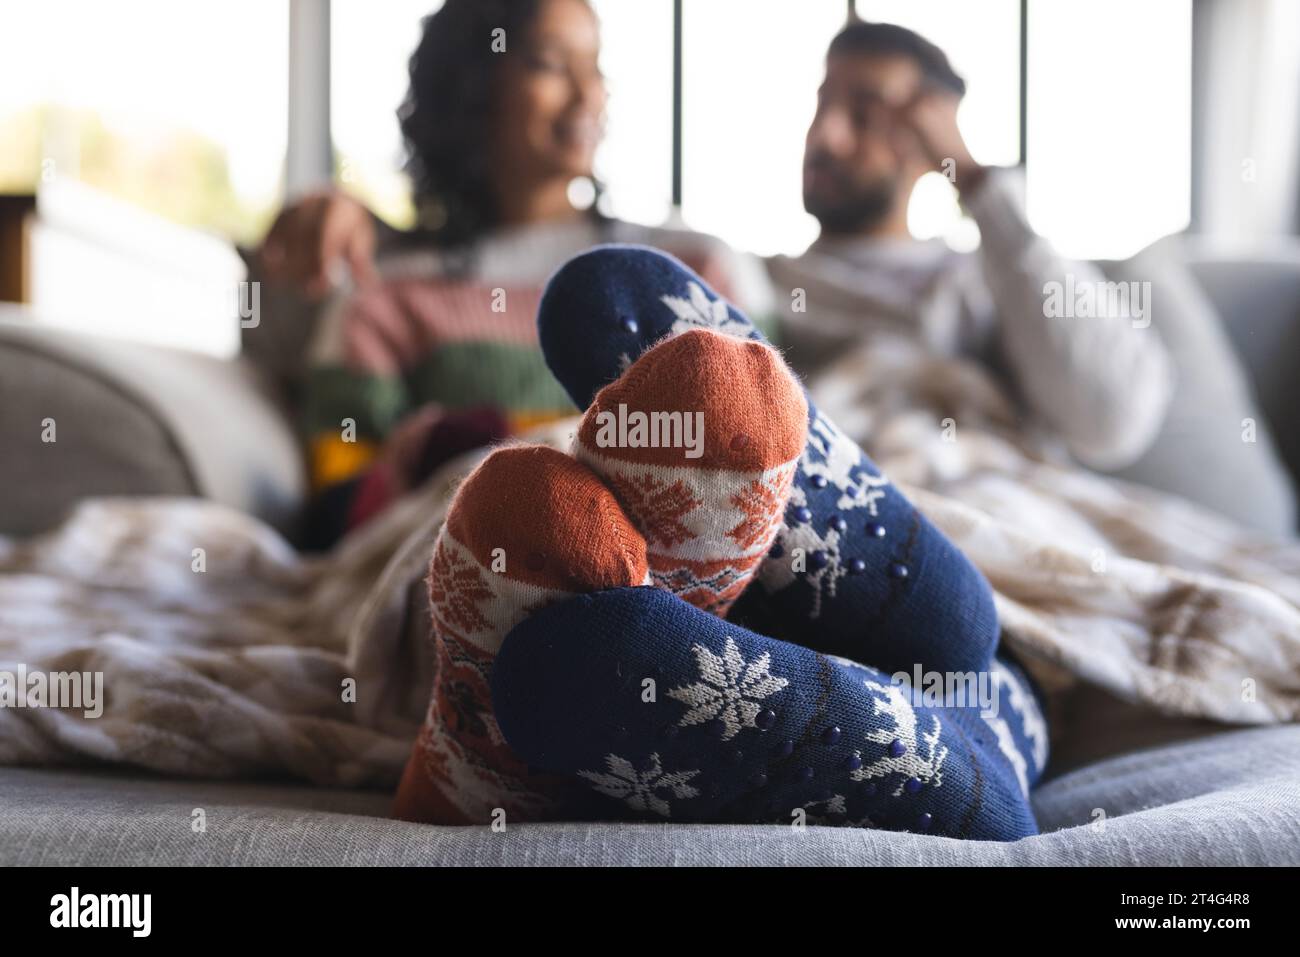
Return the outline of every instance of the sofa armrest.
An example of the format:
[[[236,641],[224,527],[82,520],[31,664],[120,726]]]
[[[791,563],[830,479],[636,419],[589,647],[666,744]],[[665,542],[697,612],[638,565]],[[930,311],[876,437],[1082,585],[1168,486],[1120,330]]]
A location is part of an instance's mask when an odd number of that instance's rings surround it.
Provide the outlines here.
[[[0,534],[27,535],[52,527],[83,497],[104,495],[200,495],[252,514],[287,532],[300,509],[307,485],[300,447],[291,425],[250,364],[191,352],[82,334],[31,321],[28,313],[7,310],[0,318],[0,477]]]
[[[1255,274],[1261,265],[1248,260],[1207,260],[1195,244],[1178,234],[1161,240],[1126,261],[1102,264],[1109,279],[1148,284],[1151,331],[1158,334],[1173,359],[1177,383],[1159,436],[1136,462],[1107,474],[1182,496],[1243,524],[1276,537],[1292,537],[1296,528],[1296,504],[1292,481],[1300,472],[1300,460],[1287,451],[1295,428],[1295,396],[1281,393],[1272,385],[1278,378],[1267,366],[1286,366],[1295,349],[1288,349],[1283,332],[1298,332],[1295,298],[1271,285],[1272,312],[1246,304],[1250,290],[1265,286]],[[1267,341],[1264,351],[1250,347],[1257,334]],[[1246,421],[1255,421],[1254,435],[1247,439]]]
[[[1245,365],[1265,416],[1269,419],[1279,450],[1295,481],[1300,485],[1300,426],[1296,419],[1300,404],[1300,381],[1295,374],[1295,362],[1300,353],[1300,243],[1292,239],[1271,241],[1266,248],[1251,251],[1224,249],[1208,241],[1190,245],[1188,267],[1223,319],[1226,332]]]

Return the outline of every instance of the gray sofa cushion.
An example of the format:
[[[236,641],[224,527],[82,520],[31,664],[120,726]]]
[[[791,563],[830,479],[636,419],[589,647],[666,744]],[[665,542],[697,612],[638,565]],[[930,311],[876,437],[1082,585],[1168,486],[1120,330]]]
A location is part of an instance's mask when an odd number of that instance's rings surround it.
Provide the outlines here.
[[[1151,283],[1151,323],[1171,354],[1176,370],[1176,385],[1164,425],[1152,446],[1135,463],[1109,474],[1174,493],[1275,537],[1287,537],[1295,532],[1296,515],[1293,486],[1273,438],[1294,432],[1295,404],[1259,401],[1255,385],[1272,379],[1280,355],[1240,348],[1255,328],[1265,328],[1265,318],[1238,286],[1221,292],[1216,303],[1203,290],[1199,274],[1219,275],[1214,262],[1197,262],[1189,269],[1184,239],[1174,235],[1152,245],[1128,261],[1102,264],[1110,280]],[[1243,442],[1243,420],[1255,422],[1255,442]],[[1300,333],[1296,313],[1282,328]],[[1228,275],[1247,270],[1244,264],[1236,262]],[[1280,293],[1276,281],[1270,288],[1274,296]]]
[[[28,535],[55,526],[85,494],[117,495],[122,494],[197,495],[194,473],[170,432],[148,404],[114,386],[113,380],[31,343],[9,340],[0,345],[0,434],[6,450],[0,458],[0,487],[5,491],[0,506],[0,534]],[[43,441],[44,421],[53,419],[55,442]]]
[[[1227,732],[1106,760],[1059,777],[1035,791],[1034,806],[1044,833],[1012,844],[981,843],[891,832],[821,827],[578,823],[510,826],[501,834],[484,827],[438,827],[387,820],[390,795],[256,784],[174,781],[66,770],[0,768],[0,865],[209,864],[266,865],[904,865],[949,866],[1013,864],[1118,865],[1300,864],[1300,726],[1289,725]],[[190,826],[195,807],[204,809],[207,831],[196,834]]]
[[[0,534],[28,535],[54,526],[83,497],[109,495],[200,495],[256,515],[283,532],[296,518],[306,491],[305,467],[298,439],[253,367],[246,362],[70,332],[33,320],[27,312],[6,310],[25,319],[0,318],[0,443],[6,451],[0,458]],[[55,419],[57,442],[42,443],[42,420]]]
[[[1300,377],[1295,374],[1296,359],[1300,354],[1300,243],[1275,246],[1271,252],[1248,255],[1216,255],[1212,249],[1191,249],[1186,265],[1225,320],[1227,335],[1248,369],[1254,390],[1273,427],[1278,449],[1295,479],[1300,480],[1300,429],[1296,420],[1300,407]]]

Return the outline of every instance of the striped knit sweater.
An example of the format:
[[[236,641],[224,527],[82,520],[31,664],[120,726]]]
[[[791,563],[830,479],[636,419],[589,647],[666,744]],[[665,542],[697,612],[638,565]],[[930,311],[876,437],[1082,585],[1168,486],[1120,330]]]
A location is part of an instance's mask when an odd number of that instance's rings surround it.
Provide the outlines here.
[[[699,234],[622,223],[585,221],[526,227],[497,234],[478,244],[469,257],[454,257],[434,251],[407,252],[380,263],[380,282],[340,298],[324,315],[312,346],[303,415],[314,487],[319,491],[352,480],[368,515],[380,504],[425,477],[417,463],[430,461],[427,445],[432,428],[469,412],[496,411],[507,435],[577,411],[544,363],[537,339],[536,311],[546,278],[575,253],[600,242],[631,242],[657,246],[683,259],[726,296],[761,310],[765,288],[757,264],[736,255],[724,244]],[[355,483],[366,472],[374,480]]]

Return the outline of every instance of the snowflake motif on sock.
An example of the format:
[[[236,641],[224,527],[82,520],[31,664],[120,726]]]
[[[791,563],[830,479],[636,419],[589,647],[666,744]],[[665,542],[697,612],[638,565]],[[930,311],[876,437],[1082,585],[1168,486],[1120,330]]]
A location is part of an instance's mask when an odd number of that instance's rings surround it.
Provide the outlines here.
[[[1035,703],[1027,702],[1019,684],[1013,680],[1008,669],[996,660],[990,670],[997,700],[1019,716],[1024,734],[1031,739],[1035,768],[1040,771],[1046,759],[1046,729]],[[1028,762],[1021,750],[1007,721],[1001,714],[981,711],[981,717],[994,734],[999,751],[1010,766],[1024,795],[1029,796]]]
[[[803,805],[805,810],[816,810],[825,815],[843,815],[847,814],[846,805],[846,797],[842,794],[835,794],[828,798],[809,802]]]
[[[639,476],[611,474],[608,479],[618,497],[627,509],[636,517],[645,537],[650,543],[673,547],[697,536],[683,524],[682,518],[701,505],[681,479],[669,485],[646,472]]]
[[[848,575],[840,547],[841,535],[832,528],[820,534],[811,524],[803,523],[782,528],[775,540],[783,556],[781,560],[763,562],[758,573],[760,581],[767,592],[772,593],[787,587],[800,578],[812,588],[812,602],[808,617],[815,619],[819,617],[824,597],[835,597],[838,580]],[[825,563],[819,567],[806,567],[800,572],[795,571],[792,555],[796,549],[801,549],[805,559],[817,552],[824,556]],[[803,504],[802,490],[795,486],[791,498],[791,507],[798,507]]]
[[[787,494],[793,479],[793,472],[783,471],[766,479],[756,479],[730,499],[731,504],[742,511],[745,518],[726,534],[743,550],[748,550],[767,539],[773,526],[780,520]]]
[[[916,714],[899,685],[883,685],[864,679],[864,684],[873,695],[873,714],[891,718],[893,729],[873,729],[866,734],[866,740],[886,747],[886,754],[853,772],[850,776],[857,781],[886,777],[893,772],[902,776],[891,796],[900,797],[909,779],[915,778],[921,785],[932,784],[936,787],[942,786],[942,767],[949,748],[938,743],[942,727],[937,716],[931,716],[933,723],[930,731],[918,734]]]
[[[677,317],[670,329],[670,334],[674,335],[696,328],[709,329],[742,338],[750,338],[754,329],[748,322],[733,317],[724,299],[711,300],[698,283],[688,282],[688,298],[665,295],[660,300],[670,308]]]
[[[807,803],[802,806],[807,813],[807,819],[810,824],[876,829],[877,826],[868,815],[854,821],[848,819],[847,804],[845,795],[837,793],[828,798]]]
[[[722,741],[733,739],[743,728],[756,728],[755,719],[761,709],[760,702],[788,685],[788,680],[770,673],[771,654],[765,653],[751,662],[747,662],[733,639],[727,637],[722,655],[718,656],[698,643],[691,648],[697,660],[700,679],[691,685],[675,688],[667,692],[668,696],[687,705],[689,709],[679,722],[678,727],[687,727],[717,719],[723,724]]]
[[[824,599],[835,597],[839,581],[849,573],[844,563],[844,537],[832,528],[819,529],[819,523],[786,523],[775,540],[782,558],[763,562],[758,577],[767,593],[777,592],[799,581],[806,583],[812,591],[809,618],[819,618]],[[863,508],[874,518],[878,513],[878,502],[887,494],[888,478],[882,474],[874,474],[865,464],[860,450],[829,420],[817,411],[810,424],[808,444],[799,460],[798,469],[808,480],[819,477],[825,480],[822,484],[838,493],[834,508],[838,511]],[[794,484],[790,492],[788,510],[810,507],[809,481]],[[821,561],[796,573],[791,557],[797,549],[806,557],[818,554]],[[824,504],[811,510],[816,514],[824,510]]]
[[[649,760],[649,769],[639,773],[629,760],[610,754],[604,758],[609,774],[591,771],[579,771],[578,775],[592,783],[598,792],[626,803],[629,807],[638,812],[653,811],[664,817],[671,817],[670,803],[656,792],[667,791],[677,800],[698,797],[699,791],[687,782],[700,774],[700,770],[665,773],[658,753],[652,753]]]
[[[994,734],[999,751],[1007,761],[1016,777],[1022,793],[1028,798],[1029,788],[1026,759],[1017,746],[1013,733],[1005,720],[999,716],[981,712],[981,716]]]
[[[884,474],[872,474],[864,464],[861,450],[818,410],[810,424],[808,444],[800,460],[800,471],[809,478],[821,476],[840,493],[834,508],[841,510],[865,508],[873,518],[878,514],[877,502],[885,496],[889,481]]]
[[[1048,745],[1048,732],[1046,723],[1037,702],[1024,684],[1012,679],[1010,670],[1000,662],[995,660],[991,670],[992,679],[1000,689],[1006,691],[1006,703],[1020,718],[1024,735],[1031,740],[1035,766],[1038,771],[1042,771],[1047,759]]]
[[[430,579],[430,599],[437,616],[449,625],[466,633],[484,631],[490,627],[490,623],[480,610],[480,604],[493,598],[494,594],[482,577],[480,569],[474,564],[459,558],[440,539],[433,558]]]

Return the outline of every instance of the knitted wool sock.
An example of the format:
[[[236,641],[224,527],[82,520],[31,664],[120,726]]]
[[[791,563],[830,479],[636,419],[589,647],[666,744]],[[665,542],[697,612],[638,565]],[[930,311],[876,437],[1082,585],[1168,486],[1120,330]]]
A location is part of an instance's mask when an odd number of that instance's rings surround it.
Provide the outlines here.
[[[619,379],[599,392],[581,422],[574,448],[576,457],[604,479],[647,541],[653,583],[708,611],[723,616],[751,579],[778,532],[805,439],[806,405],[801,389],[775,350],[759,342],[734,339],[710,330],[692,330],[647,350]]]
[[[782,529],[756,577],[762,587],[749,587],[732,610],[731,618],[790,641],[875,664],[888,672],[914,669],[962,672],[989,667],[999,629],[989,584],[965,556],[894,487],[866,455],[808,401],[807,445],[800,459]],[[700,327],[759,341],[763,337],[743,314],[720,298],[695,274],[671,256],[644,247],[603,245],[573,258],[552,276],[539,307],[539,336],[549,366],[581,409],[590,405],[598,391],[662,338]]]
[[[1038,832],[1026,794],[1046,760],[1047,733],[1037,699],[1018,669],[995,662],[986,697],[931,706],[879,671],[740,629],[654,588],[623,588],[577,597],[533,615],[506,636],[491,677],[492,696],[501,729],[513,749],[535,766],[573,773],[639,817],[680,821],[823,823],[926,832],[962,839],[1013,840]],[[983,718],[982,703],[997,715]]]
[[[589,470],[562,453],[545,447],[513,446],[494,451],[460,486],[435,544],[428,581],[435,644],[436,676],[429,711],[400,782],[393,814],[401,819],[443,824],[491,823],[496,809],[504,809],[509,820],[540,820],[559,814],[577,814],[589,799],[571,779],[533,773],[506,745],[491,706],[488,677],[503,636],[524,617],[551,602],[595,589],[644,584],[647,580],[645,545],[606,487]]]

